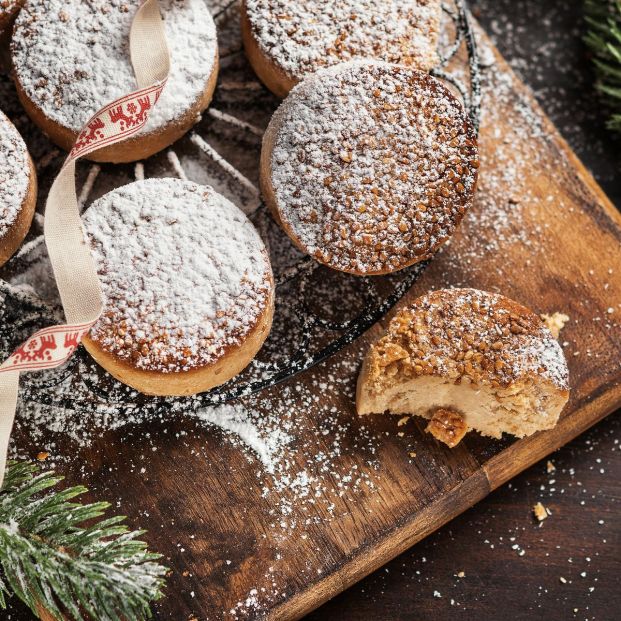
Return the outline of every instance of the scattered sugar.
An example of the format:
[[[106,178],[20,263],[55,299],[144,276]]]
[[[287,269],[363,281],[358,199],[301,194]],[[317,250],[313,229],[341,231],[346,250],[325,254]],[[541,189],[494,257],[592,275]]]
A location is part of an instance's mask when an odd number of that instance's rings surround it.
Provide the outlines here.
[[[6,524],[0,522],[0,528],[6,531],[10,535],[17,535],[19,532],[19,525],[17,521],[11,518]]]
[[[291,436],[278,428],[270,429],[268,434],[255,423],[242,406],[234,405],[224,405],[216,408],[205,408],[198,411],[193,415],[201,421],[215,425],[230,433],[235,435],[258,456],[267,473],[274,473],[277,464],[282,457],[283,448],[292,440]]]

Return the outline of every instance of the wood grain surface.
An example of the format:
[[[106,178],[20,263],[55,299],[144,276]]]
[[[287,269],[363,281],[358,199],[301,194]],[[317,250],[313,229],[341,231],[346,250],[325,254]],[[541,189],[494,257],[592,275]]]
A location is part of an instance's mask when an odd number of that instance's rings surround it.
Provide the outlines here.
[[[565,311],[571,319],[561,335],[570,367],[572,396],[557,428],[524,440],[490,440],[471,434],[452,451],[425,435],[421,421],[411,421],[398,429],[394,417],[355,418],[352,397],[361,354],[382,329],[380,325],[328,362],[257,399],[245,401],[246,406],[265,411],[275,407],[299,429],[291,459],[322,486],[322,503],[301,502],[294,489],[257,476],[257,466],[220,434],[180,417],[104,433],[95,445],[61,466],[69,484],[81,482],[92,487],[92,497],[114,499],[133,525],[147,528],[150,547],[164,553],[171,570],[166,599],[156,607],[155,618],[165,620],[240,618],[298,619],[442,526],[515,475],[570,440],[621,405],[621,305],[621,224],[619,215],[520,82],[499,57],[487,58],[480,146],[482,158],[480,189],[476,204],[450,245],[432,262],[410,294],[410,298],[432,288],[451,285],[472,286],[501,292],[541,312]],[[305,430],[322,428],[327,411],[340,423],[324,436],[308,434]],[[34,456],[43,446],[19,433],[20,449]],[[352,488],[341,484],[353,472],[366,483]],[[333,454],[328,471],[317,455]],[[59,453],[71,450],[59,440],[53,450]],[[482,44],[490,52],[489,42],[482,35]]]
[[[621,569],[621,523],[618,518],[621,495],[621,412],[617,412],[550,456],[555,467],[550,473],[545,458],[429,537],[309,615],[308,621],[335,619],[352,621],[372,619],[452,621],[456,619],[496,620],[500,609],[507,618],[522,620],[537,618],[553,621],[576,619],[582,621],[609,620],[621,606],[618,576]],[[563,0],[472,0],[469,4],[506,59],[514,66],[560,131],[618,208],[621,204],[621,138],[605,128],[606,111],[594,87],[592,60],[582,39],[586,29],[583,3]],[[540,500],[552,511],[552,518],[539,525],[531,514],[532,506]]]
[[[621,417],[613,414],[586,433],[516,477],[460,516],[383,567],[309,615],[304,621],[346,620],[355,621],[382,619],[409,621],[425,619],[452,621],[456,619],[496,621],[501,610],[505,618],[525,621],[533,619],[595,621],[613,621],[621,605],[618,583],[621,543],[621,524],[618,519],[621,496],[621,453],[619,449]],[[543,523],[537,523],[531,508],[539,501],[552,513]]]

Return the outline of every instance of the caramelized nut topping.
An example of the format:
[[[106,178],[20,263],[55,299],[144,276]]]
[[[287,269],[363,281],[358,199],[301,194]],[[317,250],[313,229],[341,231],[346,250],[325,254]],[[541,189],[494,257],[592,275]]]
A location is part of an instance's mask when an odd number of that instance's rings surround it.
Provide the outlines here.
[[[559,345],[537,315],[516,303],[501,296],[471,289],[454,289],[432,292],[422,297],[396,315],[390,323],[387,333],[372,346],[368,356],[371,391],[378,395],[394,381],[383,374],[386,365],[397,365],[397,372],[392,371],[392,378],[396,375],[409,378],[425,375],[433,375],[447,378],[458,384],[464,381],[471,383],[507,387],[517,381],[533,381],[533,376],[543,376],[561,388],[567,388],[567,367]],[[518,325],[519,331],[510,328]]]
[[[446,444],[450,448],[454,448],[461,440],[465,435],[468,429],[462,414],[446,409],[437,409],[427,426],[426,431],[431,434],[438,440]]]

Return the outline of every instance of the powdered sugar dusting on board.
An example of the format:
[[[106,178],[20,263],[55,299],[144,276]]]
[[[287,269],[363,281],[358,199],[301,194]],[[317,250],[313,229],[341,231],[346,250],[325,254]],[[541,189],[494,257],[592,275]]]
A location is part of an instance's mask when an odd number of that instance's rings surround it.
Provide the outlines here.
[[[439,0],[340,0],[336,3],[319,0],[245,0],[246,11],[253,33],[261,50],[278,66],[297,80],[319,68],[358,58],[374,58],[427,70],[436,65],[441,8]]]
[[[106,104],[135,89],[135,80],[129,58],[129,33],[132,20],[140,3],[126,0],[31,0],[18,16],[12,47],[13,61],[17,79],[28,96],[44,113],[46,117],[77,133],[94,112]],[[156,107],[151,111],[145,131],[157,131],[172,121],[179,120],[202,95],[218,56],[214,21],[202,0],[160,0],[171,57],[171,70],[167,85]]]
[[[77,410],[60,410],[30,402],[23,404],[17,420],[20,456],[33,457],[32,448],[49,450],[48,467],[65,461],[73,477],[89,479],[93,470],[111,468],[105,485],[133,477],[154,484],[159,458],[149,459],[161,451],[179,458],[173,466],[182,470],[203,459],[203,473],[222,472],[261,487],[260,494],[251,501],[270,510],[270,520],[263,515],[255,530],[249,523],[246,530],[253,544],[270,548],[273,560],[256,566],[253,584],[232,590],[247,558],[232,539],[229,551],[210,548],[217,578],[232,588],[230,617],[243,619],[257,618],[292,594],[297,579],[316,581],[326,569],[327,552],[322,548],[292,580],[286,570],[291,563],[291,548],[277,543],[292,537],[313,541],[322,524],[331,523],[335,529],[348,518],[339,499],[357,507],[367,500],[377,519],[384,515],[383,483],[387,475],[382,455],[384,451],[404,451],[421,468],[432,471],[439,466],[428,438],[411,421],[397,429],[394,420],[379,416],[365,422],[369,428],[364,430],[351,409],[353,390],[363,348],[354,346],[306,375],[310,383],[293,380],[271,392],[243,400],[243,410],[235,404],[236,416],[269,447],[275,428],[291,439],[267,450],[275,472],[267,473],[265,464],[237,433],[218,425],[217,411],[210,413],[214,423],[195,419],[186,403],[175,411],[178,419],[165,412],[137,407],[129,416],[109,394],[104,375],[87,368],[88,389],[63,380],[55,388],[60,403],[71,389],[85,396],[110,400],[96,416]],[[475,205],[461,226],[465,239],[451,243],[426,271],[435,270],[430,286],[503,282],[505,290],[512,287],[511,273],[530,270],[527,264],[497,260],[511,245],[523,245],[525,259],[534,252],[546,256],[546,229],[535,228],[530,215],[538,199],[523,178],[528,160],[548,174],[552,171],[537,153],[545,148],[536,113],[520,105],[518,118],[482,150],[482,183]],[[232,35],[221,47],[232,50],[226,60],[225,88],[218,90],[218,107],[264,128],[275,104],[253,77],[242,55],[235,29],[237,14],[233,7],[226,13]],[[199,128],[229,160],[256,182],[257,144],[206,118]],[[503,107],[494,103],[512,104],[513,78],[490,62],[484,73],[484,127],[501,126]],[[151,505],[135,509],[125,493],[117,493],[121,511],[130,510],[143,527],[182,536],[179,526],[186,516],[181,514],[161,525],[153,516]],[[357,298],[326,285],[319,295],[314,289],[311,294],[340,317],[346,307],[355,308]],[[180,141],[175,147],[190,179],[201,181],[207,168],[203,157]],[[582,328],[592,334],[618,327],[621,306],[616,298],[610,302],[616,313],[597,316]],[[97,195],[127,181],[123,167],[104,167],[93,192]],[[584,338],[571,322],[563,335],[589,364],[598,364],[599,350],[585,351]],[[178,597],[199,604],[200,594],[192,601],[199,576],[195,574],[178,582]],[[271,236],[274,258],[292,253],[286,237],[275,226]],[[181,491],[171,488],[160,495],[162,502],[173,502],[176,492],[186,505],[195,505],[194,489]],[[45,270],[35,270],[20,279],[41,293]],[[144,163],[146,177],[162,173],[161,162],[152,157]],[[205,555],[205,538],[193,551],[187,538],[183,543],[194,555]],[[111,457],[100,445],[112,441],[120,453]],[[96,490],[103,497],[115,501],[115,487]],[[245,456],[234,474],[229,469],[237,452]],[[564,205],[550,201],[549,207],[562,219]],[[492,264],[504,278],[484,279]],[[181,568],[187,558],[180,552],[173,565]],[[196,540],[200,540],[206,526],[196,525]],[[597,265],[598,279],[611,266]],[[285,306],[291,296],[287,290],[279,296]],[[79,451],[65,437],[74,433]],[[593,304],[591,296],[572,304]],[[227,610],[217,610],[212,617],[227,615]],[[128,400],[135,397],[130,388],[125,389]],[[45,276],[46,287],[53,288],[53,281]],[[559,310],[532,305],[538,311]],[[618,275],[617,269],[608,277],[612,283]],[[519,300],[519,291],[511,290],[511,296]]]
[[[266,137],[274,142],[270,162],[275,201],[281,218],[291,229],[298,244],[320,261],[340,270],[369,274],[395,270],[426,258],[449,237],[471,204],[477,177],[478,160],[474,130],[461,105],[442,83],[426,74],[394,65],[365,61],[356,61],[320,71],[294,88],[272,119]]]
[[[224,405],[216,408],[205,408],[197,411],[194,416],[199,420],[219,427],[228,433],[237,436],[241,442],[253,451],[261,462],[267,473],[273,474],[278,462],[281,458],[285,447],[291,440],[291,436],[279,427],[265,429],[266,425],[255,422],[243,406]]]
[[[169,178],[139,181],[111,192],[94,203],[85,214],[84,223],[92,244],[106,302],[103,316],[91,331],[91,337],[108,351],[140,368],[168,372],[185,370],[214,362],[224,355],[227,348],[238,344],[256,326],[270,299],[271,270],[265,248],[256,230],[237,207],[208,187]]]
[[[4,236],[15,221],[24,202],[30,183],[30,169],[28,152],[23,140],[13,125],[0,110],[0,239]]]
[[[541,141],[546,141],[546,133],[541,126],[541,118],[524,95],[520,93],[514,76],[497,64],[494,53],[486,39],[478,42],[482,69],[482,82],[483,102],[481,112],[481,124],[491,129],[480,136],[480,171],[476,199],[468,217],[464,219],[457,234],[456,245],[451,240],[440,252],[447,269],[440,285],[465,286],[481,279],[489,269],[489,261],[493,259],[496,272],[510,281],[511,273],[505,271],[504,261],[496,261],[509,248],[522,248],[525,261],[521,269],[528,270],[531,263],[529,255],[544,250],[546,230],[530,221],[531,213],[538,209],[553,209],[559,220],[565,216],[562,197],[550,195],[542,199],[538,189],[528,180],[532,170],[546,170],[547,163],[542,159]],[[510,126],[504,121],[507,105],[516,112]],[[491,95],[496,105],[485,105]],[[567,166],[566,161],[558,161],[557,166]],[[506,289],[500,293],[510,293]]]

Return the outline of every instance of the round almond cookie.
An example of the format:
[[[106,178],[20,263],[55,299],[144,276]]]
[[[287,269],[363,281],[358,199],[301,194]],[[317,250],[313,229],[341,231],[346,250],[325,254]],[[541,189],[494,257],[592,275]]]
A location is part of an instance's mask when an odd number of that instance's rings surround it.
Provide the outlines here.
[[[355,59],[372,58],[428,71],[438,63],[437,51],[441,14],[441,0],[340,0],[336,2],[321,0],[242,0],[242,35],[246,53],[258,76],[270,90],[283,98],[294,85],[318,69]]]
[[[120,381],[144,393],[154,395],[188,395],[202,392],[225,382],[245,368],[259,350],[269,333],[273,316],[274,286],[268,254],[256,229],[239,209],[211,188],[176,179],[167,178],[138,181],[110,192],[94,202],[85,214],[84,223],[97,263],[105,301],[105,312],[82,342],[97,362]]]
[[[129,53],[129,36],[132,20],[140,3],[136,0],[27,0],[16,22],[11,47],[12,61],[18,94],[29,116],[55,142],[65,150],[70,150],[83,126],[95,112],[107,104],[135,90],[136,84]],[[215,24],[203,0],[160,0],[171,57],[171,70],[167,84],[144,129],[126,141],[105,147],[87,156],[92,160],[106,162],[127,162],[145,158],[168,146],[191,128],[211,101],[218,73],[218,56]]]
[[[443,83],[427,74],[410,68],[373,61],[353,61],[318,71],[294,88],[275,113],[264,136],[261,158],[261,186],[267,205],[297,246],[320,262],[335,269],[360,275],[384,274],[398,270],[430,257],[451,235],[472,203],[477,179],[478,160],[475,130],[463,107]]]
[[[4,264],[13,255],[24,239],[30,228],[35,211],[37,195],[37,179],[35,169],[24,142],[22,138],[14,126],[0,110],[0,265]]]
[[[358,414],[385,413],[418,415],[430,420],[427,431],[450,446],[455,446],[469,429],[474,429],[485,435],[500,439],[503,432],[521,437],[554,427],[569,396],[568,369],[562,349],[540,317],[522,305],[503,296],[474,289],[449,289],[428,293],[404,308],[392,320],[385,334],[369,348],[359,377],[356,402]]]

